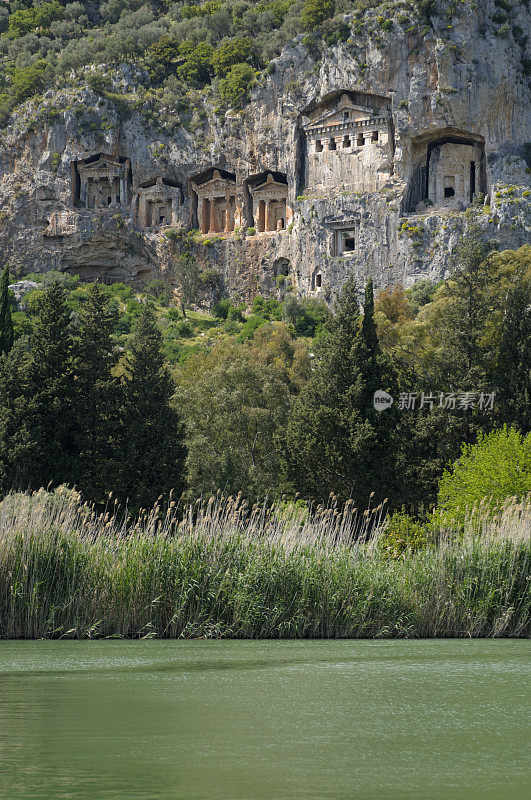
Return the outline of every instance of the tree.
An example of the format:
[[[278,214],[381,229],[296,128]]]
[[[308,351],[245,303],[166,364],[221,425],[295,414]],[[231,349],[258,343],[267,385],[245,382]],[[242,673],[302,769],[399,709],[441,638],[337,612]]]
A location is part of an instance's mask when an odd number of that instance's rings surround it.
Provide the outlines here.
[[[397,422],[396,406],[381,413],[374,409],[373,398],[375,389],[391,390],[394,378],[392,370],[380,352],[374,326],[372,283],[368,284],[365,298],[364,321],[360,321],[356,287],[350,278],[345,284],[337,301],[328,336],[324,339],[315,369],[294,405],[287,428],[285,451],[287,476],[293,488],[300,491],[310,499],[325,501],[332,492],[343,501],[351,498],[364,509],[372,492],[376,493],[378,502],[394,492],[394,454],[390,436]]]
[[[188,251],[179,256],[178,260],[174,264],[174,275],[176,287],[180,296],[180,303],[184,318],[186,316],[186,307],[195,301],[202,287],[201,270],[194,256]]]
[[[223,42],[217,47],[212,56],[212,64],[216,75],[224,78],[234,65],[246,63],[253,66],[258,66],[258,61],[254,41],[249,37],[237,37]]]
[[[9,291],[9,267],[5,266],[0,279],[0,354],[9,352],[13,344],[14,337],[13,324],[11,313]]]
[[[189,453],[187,462],[190,499],[202,494],[208,496],[219,489],[228,494],[236,494],[241,491],[250,500],[278,495],[279,490],[280,458],[279,439],[286,424],[290,401],[288,386],[290,378],[288,366],[293,360],[293,353],[282,356],[283,344],[270,341],[271,364],[259,359],[269,359],[264,349],[258,354],[249,347],[242,345],[221,345],[208,354],[199,354],[188,359],[179,374],[177,397],[186,419]]]
[[[301,15],[301,23],[304,29],[310,31],[316,28],[323,22],[333,16],[335,12],[335,0],[305,0]]]
[[[70,482],[76,457],[75,446],[75,417],[72,356],[72,341],[69,334],[70,318],[64,289],[57,283],[51,283],[42,296],[40,308],[31,339],[31,353],[23,380],[26,389],[18,404],[18,413],[27,435],[30,448],[17,459],[16,470],[18,485],[23,488],[37,488],[51,483],[56,484]]]
[[[170,404],[175,387],[164,364],[162,352],[162,337],[157,327],[153,311],[149,304],[144,304],[138,319],[122,383],[122,441],[118,458],[116,489],[119,498],[124,502],[128,500],[134,508],[150,508],[160,495],[174,491],[176,497],[180,496],[184,487],[183,473],[186,450],[184,443],[184,431],[179,414]]]
[[[177,75],[183,82],[194,87],[200,88],[209,83],[213,74],[212,61],[213,47],[206,42],[202,42],[194,46],[189,42],[184,42],[179,49],[180,54],[184,56],[184,62],[177,69]]]
[[[508,292],[501,324],[496,356],[495,381],[498,388],[497,401],[499,405],[498,414],[501,421],[514,424],[525,432],[531,431],[531,280],[527,279],[514,285]]]
[[[491,290],[492,284],[496,280],[494,264],[489,255],[490,250],[477,229],[472,226],[462,239],[454,254],[454,267],[450,279],[442,296],[444,300],[437,333],[441,346],[440,364],[447,381],[462,390],[481,388],[484,382],[485,370],[485,356],[488,349],[484,347],[484,336],[488,321],[494,310],[496,299]]]
[[[73,474],[76,485],[83,490],[84,495],[94,501],[100,502],[113,486],[117,440],[119,433],[119,405],[120,395],[118,379],[112,374],[117,362],[112,336],[116,321],[116,309],[108,301],[106,294],[100,285],[92,284],[88,287],[86,300],[80,311],[78,325],[73,338],[73,362],[76,424],[75,429],[75,443],[77,455]]]
[[[481,435],[475,445],[464,445],[461,456],[443,476],[439,486],[439,507],[441,511],[456,519],[465,519],[468,510],[475,504],[482,502],[484,507],[494,512],[507,498],[514,496],[521,498],[531,491],[531,434],[524,436],[514,428],[505,426],[487,435]]]

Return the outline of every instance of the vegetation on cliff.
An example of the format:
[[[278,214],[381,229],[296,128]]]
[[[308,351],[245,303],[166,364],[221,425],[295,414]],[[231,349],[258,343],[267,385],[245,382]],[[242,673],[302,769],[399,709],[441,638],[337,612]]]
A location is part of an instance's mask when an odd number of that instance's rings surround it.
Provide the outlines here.
[[[248,100],[250,86],[272,67],[270,61],[302,31],[305,45],[317,62],[326,48],[347,40],[362,69],[364,60],[358,50],[358,40],[368,35],[376,45],[395,25],[411,34],[430,31],[430,16],[444,20],[451,30],[453,17],[462,6],[453,0],[288,0],[211,0],[204,2],[145,2],[141,0],[109,0],[102,2],[15,0],[0,10],[0,120],[5,123],[14,107],[49,87],[70,86],[86,80],[96,93],[106,95],[123,114],[133,107],[162,124],[179,124],[180,117],[193,107],[200,108],[193,95],[207,87],[218,108],[240,107]],[[495,15],[484,20],[484,32],[489,25],[498,36],[513,36],[518,43],[525,43],[524,32],[512,22],[513,3],[498,0]],[[134,67],[134,94],[118,80],[113,83],[113,70],[122,64]]]

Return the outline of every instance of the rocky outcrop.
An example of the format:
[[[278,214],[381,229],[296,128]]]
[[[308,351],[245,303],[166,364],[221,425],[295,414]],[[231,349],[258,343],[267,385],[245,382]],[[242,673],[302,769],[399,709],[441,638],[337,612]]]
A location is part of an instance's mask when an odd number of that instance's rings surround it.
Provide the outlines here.
[[[530,139],[529,90],[523,70],[526,43],[514,31],[530,29],[528,8],[521,2],[511,9],[513,28],[501,35],[491,19],[497,7],[489,0],[456,4],[452,14],[432,18],[429,24],[393,17],[391,30],[382,30],[377,11],[367,12],[362,23],[355,14],[345,16],[353,34],[347,42],[317,50],[299,35],[264,72],[243,112],[228,111],[222,118],[206,97],[190,123],[170,132],[150,127],[140,109],[122,118],[114,104],[81,85],[49,93],[14,112],[0,148],[0,243],[14,273],[56,269],[79,274],[83,279],[121,280],[138,286],[161,274],[171,283],[171,263],[185,245],[204,265],[219,269],[230,292],[248,299],[257,291],[282,294],[289,290],[332,297],[349,273],[363,280],[371,274],[379,286],[445,276],[456,244],[472,221],[501,248],[516,248],[530,239],[529,169],[523,158],[523,145]],[[225,182],[223,201],[213,210],[205,183],[216,171]],[[129,67],[114,71],[115,86],[135,96],[136,76]],[[195,236],[168,236],[168,224],[175,230],[200,229]],[[273,201],[286,205],[267,206],[267,189],[275,183]],[[213,222],[202,225],[203,205]]]

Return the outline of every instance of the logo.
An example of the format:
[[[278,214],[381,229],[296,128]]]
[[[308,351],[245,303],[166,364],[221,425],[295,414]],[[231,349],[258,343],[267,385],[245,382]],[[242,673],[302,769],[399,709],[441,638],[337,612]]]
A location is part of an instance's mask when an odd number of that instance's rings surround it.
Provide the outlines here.
[[[385,391],[381,390],[377,390],[374,394],[373,399],[373,403],[375,410],[379,412],[391,407],[393,403],[393,397]]]

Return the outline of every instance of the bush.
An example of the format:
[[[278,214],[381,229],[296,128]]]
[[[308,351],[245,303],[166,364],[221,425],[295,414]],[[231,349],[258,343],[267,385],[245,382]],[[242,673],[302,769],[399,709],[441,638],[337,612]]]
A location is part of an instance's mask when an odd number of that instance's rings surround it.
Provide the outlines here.
[[[292,324],[296,333],[302,336],[314,337],[323,326],[330,314],[326,305],[322,302],[313,298],[300,301],[294,298],[288,298],[283,305],[283,318],[288,324]]]
[[[465,445],[459,458],[450,469],[445,472],[439,484],[438,503],[439,510],[448,518],[460,521],[466,517],[467,510],[481,503],[484,509],[492,513],[499,509],[508,498],[513,496],[522,497],[531,491],[531,433],[524,435],[514,428],[506,426],[487,435],[482,434],[474,445]]]
[[[252,308],[252,313],[261,316],[266,319],[271,320],[271,319],[280,320],[282,316],[282,304],[274,298],[265,299],[263,296],[259,295],[254,298]]]
[[[232,306],[229,308],[227,318],[230,320],[238,322],[244,322],[245,318],[243,312],[243,305],[236,307]]]
[[[398,558],[404,553],[414,553],[424,548],[428,543],[428,529],[426,525],[414,519],[407,514],[402,512],[396,512],[388,518],[386,527],[384,531],[380,536],[378,540],[378,548],[384,553],[392,558]]]
[[[249,340],[254,338],[254,333],[258,328],[266,323],[266,321],[263,317],[256,315],[252,314],[244,323],[238,338],[241,341]]]
[[[205,42],[202,42],[195,46],[188,42],[180,46],[180,53],[186,56],[184,63],[177,68],[177,76],[185,83],[195,87],[200,88],[209,83],[213,74],[212,60],[213,50],[212,46]]]
[[[219,319],[227,319],[232,304],[230,298],[221,299],[213,305],[212,310],[213,315]]]
[[[335,8],[335,0],[305,0],[301,15],[301,21],[302,27],[306,30],[312,30],[317,27],[326,20],[334,16]]]
[[[49,67],[48,63],[44,60],[39,60],[30,66],[22,68],[16,68],[14,71],[11,92],[11,101],[14,106],[42,92],[46,86],[47,80],[47,71]]]
[[[225,79],[220,80],[219,91],[221,99],[227,104],[233,108],[238,109],[242,108],[249,99],[249,92],[251,84],[254,78],[254,71],[247,63],[233,65],[230,71]]]
[[[192,323],[188,320],[183,320],[178,323],[177,324],[175,329],[178,336],[182,338],[188,338],[192,337],[194,333],[194,329]]]
[[[256,66],[258,65],[258,60],[253,40],[249,37],[241,37],[228,40],[220,44],[214,52],[212,56],[212,65],[217,76],[226,77],[233,66],[246,63]]]

